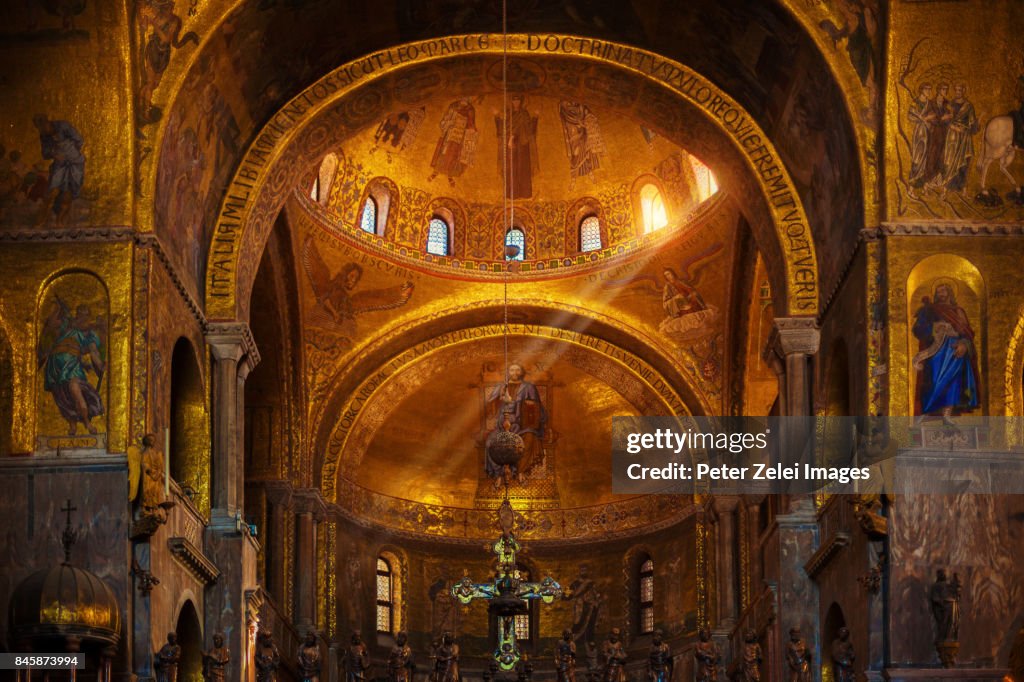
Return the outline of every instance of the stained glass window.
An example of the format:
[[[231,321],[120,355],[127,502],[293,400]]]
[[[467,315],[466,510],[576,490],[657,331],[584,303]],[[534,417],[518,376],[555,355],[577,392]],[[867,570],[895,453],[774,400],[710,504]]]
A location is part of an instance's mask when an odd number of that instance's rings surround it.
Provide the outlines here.
[[[521,641],[530,639],[530,613],[525,614],[518,614],[514,616],[514,624],[516,639]]]
[[[654,574],[653,561],[648,557],[641,565],[639,576],[640,615],[639,624],[641,634],[650,633],[654,631]]]
[[[435,255],[442,256],[448,255],[448,249],[449,227],[445,221],[437,217],[433,217],[430,222],[428,227],[427,248],[427,252]]]
[[[668,223],[666,208],[661,193],[655,185],[647,184],[642,187],[640,193],[640,199],[643,223],[645,234],[665,227]]]
[[[597,216],[592,215],[587,217],[581,222],[580,229],[580,250],[583,252],[598,250],[602,248],[600,222]]]
[[[514,256],[506,254],[506,260],[519,260],[521,261],[525,259],[525,235],[523,231],[516,227],[512,227],[506,234],[505,245],[518,247],[518,253]]]
[[[373,197],[367,197],[362,212],[360,224],[361,229],[372,234],[376,233],[377,215],[377,204]]]
[[[393,607],[392,596],[393,592],[391,567],[385,559],[378,557],[377,562],[377,577],[376,581],[377,601],[377,615],[376,619],[378,632],[391,632],[392,626],[392,613]]]

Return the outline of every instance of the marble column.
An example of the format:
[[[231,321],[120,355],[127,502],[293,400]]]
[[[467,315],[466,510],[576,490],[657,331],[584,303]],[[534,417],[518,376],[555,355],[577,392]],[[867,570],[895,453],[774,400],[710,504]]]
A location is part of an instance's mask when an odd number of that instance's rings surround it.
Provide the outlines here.
[[[213,359],[212,465],[213,469],[211,519],[204,538],[205,552],[221,572],[218,581],[207,588],[205,602],[204,650],[212,646],[212,635],[222,633],[231,656],[226,672],[226,682],[244,682],[251,678],[251,636],[257,612],[250,597],[258,587],[256,562],[258,545],[244,520],[244,414],[242,400],[245,378],[260,358],[247,325],[242,323],[209,323],[206,337]]]
[[[714,496],[714,503],[718,521],[717,561],[718,565],[718,608],[717,621],[718,627],[731,629],[739,615],[738,584],[738,545],[736,516],[739,498],[734,496]]]
[[[810,360],[817,352],[820,344],[820,332],[814,318],[804,317],[792,317],[790,318],[776,318],[767,346],[764,350],[765,358],[777,373],[782,370],[780,389],[781,405],[785,407],[780,414],[791,416],[812,415],[812,402],[811,398],[812,380]]]
[[[301,635],[308,629],[316,627],[316,576],[317,554],[316,549],[317,531],[316,527],[317,519],[323,516],[323,504],[317,490],[296,491],[295,580],[295,624]]]
[[[287,572],[285,567],[287,527],[291,517],[292,495],[291,487],[286,481],[271,482],[266,485],[266,495],[270,505],[270,512],[268,520],[268,532],[264,534],[265,552],[270,559],[265,568],[267,588],[274,601],[284,613],[287,593],[285,587]]]

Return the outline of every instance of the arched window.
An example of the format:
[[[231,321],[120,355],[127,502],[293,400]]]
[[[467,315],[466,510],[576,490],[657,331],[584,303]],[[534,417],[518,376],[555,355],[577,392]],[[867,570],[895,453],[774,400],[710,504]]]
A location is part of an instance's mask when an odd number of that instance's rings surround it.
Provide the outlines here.
[[[518,252],[514,255],[510,255],[506,252],[506,260],[517,260],[521,261],[525,259],[526,241],[524,232],[519,227],[513,227],[507,231],[505,241],[505,246],[514,246],[518,248]]]
[[[320,202],[320,180],[319,176],[314,178],[313,185],[310,194],[310,198],[314,201]]]
[[[382,557],[378,557],[377,562],[376,581],[377,603],[377,631],[383,633],[391,633],[393,620],[393,574],[389,562]]]
[[[665,227],[668,223],[668,218],[664,201],[661,193],[654,184],[645,184],[640,191],[640,201],[644,232],[646,234]]]
[[[362,230],[371,234],[376,234],[377,218],[377,202],[372,196],[368,196],[365,201],[363,208],[360,222],[360,226]]]
[[[600,222],[596,215],[590,215],[582,220],[580,224],[580,251],[585,252],[602,249]]]
[[[654,570],[653,561],[649,557],[640,565],[639,577],[639,630],[641,634],[653,633],[654,627]]]
[[[333,183],[339,166],[339,160],[336,154],[332,153],[328,153],[321,162],[317,177],[314,183],[314,192],[312,198],[322,204],[326,204]]]
[[[430,221],[428,229],[427,244],[427,252],[439,256],[447,256],[449,253],[449,226],[444,220],[439,217],[435,216]]]

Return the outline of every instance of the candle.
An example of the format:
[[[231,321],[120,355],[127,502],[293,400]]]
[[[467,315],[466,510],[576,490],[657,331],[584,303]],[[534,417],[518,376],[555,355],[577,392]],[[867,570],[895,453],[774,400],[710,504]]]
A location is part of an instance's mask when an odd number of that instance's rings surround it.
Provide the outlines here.
[[[165,428],[165,486],[164,484],[165,492],[165,499],[169,497],[170,464],[170,443],[169,428]]]

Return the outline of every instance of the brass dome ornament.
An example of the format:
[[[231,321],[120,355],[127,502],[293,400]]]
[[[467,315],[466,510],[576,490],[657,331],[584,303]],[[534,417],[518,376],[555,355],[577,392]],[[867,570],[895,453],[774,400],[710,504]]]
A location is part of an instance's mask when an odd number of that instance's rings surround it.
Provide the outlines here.
[[[511,431],[495,429],[488,437],[485,445],[487,454],[495,464],[508,468],[512,467],[518,464],[524,454],[525,444],[521,436]]]
[[[20,582],[11,595],[8,616],[12,643],[21,651],[97,652],[100,664],[99,682],[110,681],[110,667],[120,638],[121,626],[121,610],[114,592],[102,579],[89,571],[72,566],[70,562],[71,549],[78,538],[78,533],[71,525],[71,512],[77,510],[69,500],[61,510],[67,514],[66,525],[61,535],[65,558],[59,565],[33,573]]]

